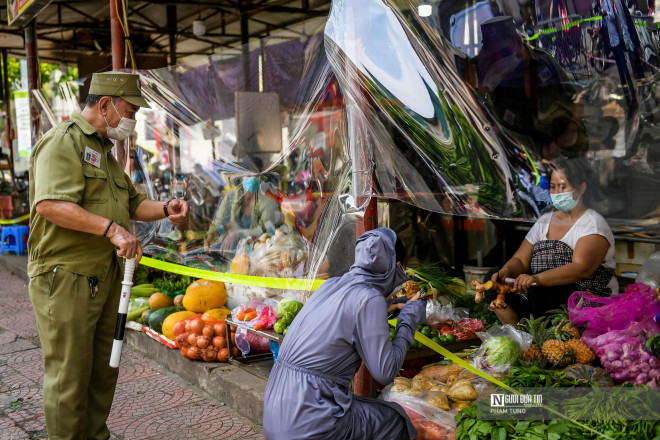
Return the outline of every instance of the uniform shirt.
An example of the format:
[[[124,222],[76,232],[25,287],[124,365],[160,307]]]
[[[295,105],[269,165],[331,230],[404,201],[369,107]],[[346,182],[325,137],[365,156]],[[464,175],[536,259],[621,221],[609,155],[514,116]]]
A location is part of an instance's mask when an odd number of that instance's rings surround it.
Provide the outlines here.
[[[577,220],[566,234],[559,240],[565,243],[574,251],[579,239],[585,236],[594,234],[603,236],[609,242],[609,247],[604,260],[600,263],[605,267],[613,269],[616,267],[615,256],[615,242],[613,234],[607,222],[602,216],[592,209],[587,209],[583,215]],[[526,240],[533,245],[542,240],[548,240],[547,235],[553,212],[551,212],[540,217],[527,234]],[[615,276],[610,281],[609,286],[615,295],[618,291],[618,283]]]
[[[106,218],[127,229],[131,218],[139,204],[147,197],[135,190],[128,175],[123,171],[111,152],[114,143],[102,137],[79,113],[74,113],[69,121],[63,122],[49,131],[37,142],[30,156],[29,175],[29,194],[31,206],[30,217],[31,231],[28,242],[28,275],[32,277],[59,267],[75,273],[104,280],[115,253],[115,247],[108,238],[60,227],[37,214],[35,205],[44,200],[60,200],[75,203],[90,212]]]

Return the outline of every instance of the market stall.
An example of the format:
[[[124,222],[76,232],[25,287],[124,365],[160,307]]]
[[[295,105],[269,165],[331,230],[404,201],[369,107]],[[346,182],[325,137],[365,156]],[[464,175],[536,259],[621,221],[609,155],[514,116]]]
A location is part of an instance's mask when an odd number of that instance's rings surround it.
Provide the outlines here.
[[[358,227],[387,225],[401,235],[412,258],[407,271],[413,282],[397,288],[390,299],[408,297],[424,286],[432,292],[425,323],[419,328],[401,374],[393,384],[375,384],[376,394],[404,405],[423,438],[488,438],[496,430],[498,438],[514,438],[514,430],[538,432],[549,439],[578,428],[585,438],[614,429],[594,423],[587,430],[567,409],[555,408],[562,421],[518,425],[476,422],[476,403],[499,388],[538,387],[630,384],[657,390],[657,284],[650,275],[600,303],[602,311],[642,303],[605,332],[610,318],[599,316],[577,291],[566,311],[522,320],[519,329],[500,325],[491,310],[505,307],[501,300],[481,300],[481,291],[517,293],[510,286],[482,285],[486,266],[500,266],[525,237],[514,228],[526,228],[549,208],[549,165],[558,149],[564,157],[580,157],[602,173],[589,183],[596,189],[596,206],[611,225],[625,231],[657,236],[657,208],[622,177],[621,168],[638,170],[640,179],[656,185],[654,148],[642,139],[655,139],[657,107],[627,106],[616,94],[602,95],[599,80],[582,81],[516,33],[521,24],[509,18],[493,23],[541,68],[533,82],[524,67],[503,70],[494,55],[509,47],[486,25],[482,57],[470,58],[447,36],[443,17],[422,18],[416,12],[417,2],[386,3],[374,0],[336,1],[325,29],[306,41],[267,39],[248,52],[249,64],[238,58],[211,57],[203,64],[141,72],[143,92],[154,109],[139,113],[137,136],[118,148],[130,151],[125,164],[135,184],[154,198],[185,197],[192,205],[189,228],[178,230],[165,221],[155,225],[137,224],[132,227],[145,249],[131,296],[130,324],[195,362],[235,362],[265,378],[289,326],[310,295],[328,278],[343,275],[352,265]],[[597,123],[606,110],[625,127],[616,139],[596,139]],[[630,423],[629,433],[650,432],[658,423]],[[647,80],[647,97],[658,95],[652,79]],[[575,123],[579,133],[567,132]],[[611,140],[617,148],[602,147]]]

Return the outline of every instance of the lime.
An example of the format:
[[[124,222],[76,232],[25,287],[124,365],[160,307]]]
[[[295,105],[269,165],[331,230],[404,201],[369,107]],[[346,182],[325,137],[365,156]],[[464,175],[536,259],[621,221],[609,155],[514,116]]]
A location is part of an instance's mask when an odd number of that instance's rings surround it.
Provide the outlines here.
[[[411,344],[411,348],[414,349],[418,349],[420,347],[420,343],[416,340],[413,340]]]
[[[434,336],[430,339],[434,342],[438,344],[442,344],[442,342],[439,336]]]
[[[431,331],[430,327],[426,326],[425,327],[424,326],[420,332],[420,333],[424,335],[424,336],[431,337]]]
[[[421,331],[425,325],[423,324],[419,324],[417,328],[418,331]]]
[[[431,332],[431,337],[438,337],[439,335],[439,334],[438,330],[432,329]]]
[[[443,344],[444,343],[449,342],[447,336],[449,335],[440,335],[439,338]]]
[[[447,342],[452,342],[456,341],[456,336],[453,334],[449,334],[445,335],[447,339]]]

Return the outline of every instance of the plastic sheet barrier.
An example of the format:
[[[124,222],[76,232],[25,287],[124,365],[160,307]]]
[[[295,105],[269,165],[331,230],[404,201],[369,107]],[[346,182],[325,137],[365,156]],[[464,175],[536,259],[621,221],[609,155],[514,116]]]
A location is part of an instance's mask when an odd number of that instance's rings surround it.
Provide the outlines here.
[[[414,213],[383,216],[397,232],[422,240],[409,224],[427,225],[425,240],[437,253],[423,257],[450,266],[454,261],[442,253],[452,245],[451,230],[478,224],[480,232],[493,234],[490,219],[532,223],[551,209],[549,191],[553,164],[564,159],[574,163],[584,180],[583,201],[603,216],[614,231],[660,235],[660,115],[658,81],[659,43],[657,25],[645,10],[629,10],[618,0],[608,0],[595,7],[577,2],[430,2],[432,15],[419,15],[420,1],[335,0],[323,28],[300,39],[267,38],[237,51],[211,56],[202,63],[141,71],[142,90],[153,108],[140,110],[134,137],[117,145],[117,154],[138,189],[157,199],[184,197],[191,205],[190,225],[182,232],[166,222],[133,225],[149,257],[198,270],[270,278],[316,280],[343,274],[352,264],[357,225],[371,199],[394,201]],[[80,108],[78,91],[87,79],[65,90],[71,109]],[[433,228],[426,219],[428,212],[440,216]],[[604,19],[603,7],[615,10]]]

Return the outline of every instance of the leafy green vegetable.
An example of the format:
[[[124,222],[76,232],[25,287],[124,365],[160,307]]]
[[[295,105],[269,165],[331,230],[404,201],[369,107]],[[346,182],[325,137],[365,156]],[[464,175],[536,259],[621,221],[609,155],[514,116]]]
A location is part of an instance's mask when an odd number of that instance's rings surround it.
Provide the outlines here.
[[[293,313],[293,317],[302,309],[303,305],[302,303],[296,300],[289,298],[283,298],[279,303],[276,311],[278,316],[284,317],[286,313]],[[291,321],[294,319],[292,317]]]
[[[172,293],[184,290],[191,284],[192,280],[190,277],[171,273],[163,274],[163,277],[153,280],[153,285],[157,288],[164,293]]]
[[[650,333],[647,339],[641,336],[642,341],[644,344],[645,349],[648,353],[657,357],[660,357],[660,332],[656,333],[657,334]]]
[[[454,418],[458,422],[455,436],[455,440],[520,440],[527,439],[554,440],[600,440],[605,438],[599,434],[586,430],[575,424],[564,420],[537,421],[495,420],[477,420],[477,407],[473,405],[460,411]],[[633,440],[659,439],[660,433],[660,421],[654,420],[652,421],[580,421],[580,423],[616,440],[628,439]]]
[[[482,345],[484,352],[485,361],[489,367],[497,371],[505,371],[517,362],[520,356],[520,348],[517,342],[506,336],[495,336],[486,340]]]
[[[514,388],[535,387],[572,387],[582,385],[589,385],[588,381],[580,381],[567,377],[565,373],[555,370],[549,370],[543,369],[537,366],[531,366],[529,367],[514,367],[511,371],[510,375],[502,380],[505,384]]]
[[[137,285],[144,284],[148,284],[149,282],[149,268],[146,266],[140,264],[136,267],[135,272],[135,284]]]

